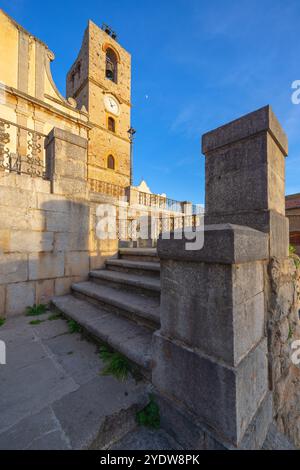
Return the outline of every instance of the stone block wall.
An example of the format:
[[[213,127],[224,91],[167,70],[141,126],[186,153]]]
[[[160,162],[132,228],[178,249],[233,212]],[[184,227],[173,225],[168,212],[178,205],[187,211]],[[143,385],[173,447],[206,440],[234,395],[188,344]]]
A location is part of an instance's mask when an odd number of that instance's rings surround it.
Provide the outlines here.
[[[270,377],[273,390],[275,417],[278,428],[292,440],[296,446],[300,448],[300,364],[293,364],[292,355],[295,351],[292,347],[294,341],[300,340],[300,259],[294,255],[289,258],[281,259],[272,259],[269,265],[269,271],[268,300],[267,304],[268,320],[267,324],[269,347],[269,355]]]
[[[86,279],[90,270],[101,266],[106,258],[116,255],[118,248],[118,240],[99,240],[96,236],[96,210],[101,198],[94,200],[87,188],[87,141],[80,137],[59,129],[54,128],[46,142],[47,166],[49,180],[11,173],[3,172],[0,179],[0,316],[21,314],[27,306],[49,302],[54,295],[62,295],[69,292],[71,283]]]

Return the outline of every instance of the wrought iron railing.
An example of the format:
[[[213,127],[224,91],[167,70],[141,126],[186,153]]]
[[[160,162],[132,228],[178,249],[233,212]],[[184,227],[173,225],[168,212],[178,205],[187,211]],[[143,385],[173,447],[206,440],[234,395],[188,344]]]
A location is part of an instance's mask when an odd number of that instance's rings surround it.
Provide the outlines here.
[[[139,192],[139,204],[144,206],[157,208],[160,209],[177,212],[183,212],[184,207],[184,203],[179,201],[174,200],[166,197],[150,193]]]
[[[95,192],[114,197],[118,197],[126,195],[125,194],[125,188],[114,184],[103,181],[93,179],[89,179],[89,186],[91,191]]]
[[[2,119],[0,119],[0,171],[13,172],[20,174],[26,174],[32,177],[37,177],[46,178],[46,170],[44,144],[45,135],[36,131]]]

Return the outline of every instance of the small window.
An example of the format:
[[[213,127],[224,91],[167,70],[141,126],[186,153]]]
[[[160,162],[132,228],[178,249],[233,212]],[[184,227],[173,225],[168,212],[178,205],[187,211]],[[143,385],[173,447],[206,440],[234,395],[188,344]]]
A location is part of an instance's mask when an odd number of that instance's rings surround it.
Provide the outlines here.
[[[117,63],[118,63],[116,54],[115,53],[112,49],[108,48],[106,52],[106,78],[116,83],[117,83]]]
[[[110,117],[108,117],[108,130],[112,132],[115,132],[115,122],[114,118]]]
[[[107,161],[107,167],[110,169],[114,170],[115,168],[115,160],[113,156],[114,155],[109,155]]]

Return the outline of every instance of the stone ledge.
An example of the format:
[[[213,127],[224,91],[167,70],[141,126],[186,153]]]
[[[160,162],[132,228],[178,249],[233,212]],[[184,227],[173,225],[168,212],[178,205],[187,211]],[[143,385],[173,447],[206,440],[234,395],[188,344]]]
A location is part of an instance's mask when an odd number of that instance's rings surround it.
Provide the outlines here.
[[[45,141],[45,147],[47,147],[55,137],[57,139],[63,140],[71,144],[87,149],[88,145],[88,141],[87,139],[80,136],[74,134],[68,131],[63,130],[55,127],[52,130],[49,134]]]
[[[164,240],[160,237],[157,247],[158,255],[161,259],[186,260],[186,261],[228,264],[235,264],[252,261],[268,259],[269,253],[269,239],[268,235],[254,229],[247,227],[230,224],[220,224],[216,225],[208,225],[204,227],[204,245],[202,249],[196,250],[186,250],[186,243],[192,242],[184,237],[180,240],[174,239],[174,233],[171,233],[171,240]]]
[[[287,137],[275,115],[269,105],[266,106],[244,116],[207,133],[202,136],[202,152],[205,154],[216,149],[243,139],[248,138],[263,131],[270,132],[270,133],[278,145],[285,156],[288,154],[288,142]]]

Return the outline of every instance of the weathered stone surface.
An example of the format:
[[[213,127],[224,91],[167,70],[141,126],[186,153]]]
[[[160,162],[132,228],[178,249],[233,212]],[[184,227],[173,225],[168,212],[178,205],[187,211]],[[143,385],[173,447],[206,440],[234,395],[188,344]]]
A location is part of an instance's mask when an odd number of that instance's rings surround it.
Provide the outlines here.
[[[70,232],[54,233],[54,251],[89,251],[89,246],[88,239],[89,237],[88,232],[83,232],[80,231],[76,232]]]
[[[101,342],[107,343],[114,349],[118,351],[130,360],[145,369],[149,369],[151,364],[151,347],[152,333],[146,328],[131,321],[121,316],[117,317],[106,310],[98,308],[82,300],[77,299],[71,296],[53,298],[53,304],[68,317],[79,323],[84,329],[88,333]]]
[[[46,145],[47,146],[53,142],[51,141],[57,139],[58,141],[62,141],[71,145],[70,149],[74,150],[72,146],[82,147],[80,148],[87,149],[88,141],[84,138],[67,131],[56,127],[52,129],[52,130],[47,138]]]
[[[109,449],[114,450],[157,450],[179,450],[183,448],[168,434],[163,430],[154,430],[141,427],[138,429],[128,434]]]
[[[84,199],[88,199],[88,190],[87,181],[64,177],[55,177],[52,183],[53,193],[58,195],[62,195],[64,197]]]
[[[29,325],[29,317],[21,316],[9,319],[1,329],[1,338],[7,343],[8,357],[8,365],[0,368],[1,382],[6,385],[0,389],[0,409],[1,413],[0,432],[0,449],[69,449],[100,448],[109,445],[136,427],[135,414],[148,403],[149,387],[142,380],[138,383],[132,379],[121,382],[111,377],[100,375],[103,365],[94,343],[84,341],[79,334],[67,335],[68,326],[64,320],[46,320],[50,313],[38,317],[44,322],[36,326]]]
[[[55,296],[61,296],[70,293],[71,288],[71,284],[79,282],[81,278],[77,276],[73,276],[75,277],[65,277],[57,279],[55,279]]]
[[[65,232],[69,231],[69,215],[65,213],[56,212],[48,211],[46,214],[46,226],[48,231],[53,232]]]
[[[186,245],[187,239],[183,238],[179,240],[171,237],[171,240],[164,240],[160,238],[157,245],[158,255],[161,259],[166,259],[181,260],[199,262],[229,264],[268,259],[268,237],[264,234],[248,227],[237,226],[230,224],[219,225],[210,225],[204,227],[204,245],[202,249],[198,250],[187,250]]]
[[[58,196],[54,194],[46,194],[38,193],[37,196],[38,205],[38,209],[45,211],[52,211],[56,212],[69,213],[70,211],[71,205],[71,201],[61,196]]]
[[[77,392],[70,394],[52,405],[54,412],[64,431],[68,435],[72,449],[100,448],[111,443],[113,434],[115,439],[122,436],[134,426],[134,415],[136,411],[142,408],[147,402],[147,393],[143,384],[136,385],[133,379],[122,384],[112,377],[106,377],[105,381],[101,380],[101,377],[97,377],[86,384],[82,385]],[[78,431],[78,423],[80,423],[80,434]]]
[[[161,328],[162,334],[175,338],[212,356],[224,360],[227,364],[236,365],[244,356],[264,335],[264,322],[263,267],[261,263],[245,263],[235,266],[177,261],[167,261],[163,260],[161,270]]]
[[[78,276],[87,275],[89,271],[89,252],[79,252],[75,251],[73,252],[67,252],[65,255],[65,276]]]
[[[270,106],[265,106],[240,118],[203,135],[202,140],[202,149],[203,153],[206,153],[236,141],[239,141],[264,131],[270,132],[275,140],[281,148],[283,153],[287,156],[288,148],[287,138]]]
[[[6,287],[2,285],[0,285],[0,316],[2,316],[3,317],[5,313],[5,303],[6,291]]]
[[[62,450],[71,448],[56,419],[50,406],[35,414],[25,418],[9,429],[7,431],[0,434],[0,448],[7,450],[16,450],[14,449],[27,450],[50,449]]]
[[[6,229],[2,230],[0,230],[0,253],[6,253],[10,251],[10,231]]]
[[[33,253],[29,255],[29,280],[40,280],[45,279],[58,278],[64,276],[64,253],[58,252],[60,253]]]
[[[39,304],[48,304],[53,296],[54,296],[54,282],[56,282],[52,279],[48,280],[44,280],[38,281],[36,283],[36,303]]]
[[[9,250],[7,251],[19,253],[49,252],[53,250],[53,233],[49,232],[18,231],[10,231],[10,237]]]
[[[160,412],[161,424],[162,428],[168,432],[184,449],[194,450],[200,450],[205,448],[206,433],[204,428],[200,426],[200,424],[197,420],[197,418],[188,411],[178,406],[175,402],[168,399],[160,393],[155,393],[155,399],[159,406]]]
[[[33,230],[42,231],[46,228],[44,212],[40,210],[32,209],[26,210],[19,208],[13,208],[0,205],[0,225],[2,229],[15,230]]]
[[[86,383],[98,376],[102,366],[98,352],[99,349],[97,345],[91,342],[84,341],[80,335],[68,334],[58,334],[58,335],[45,340],[45,344],[56,358],[58,362],[64,369],[68,373],[73,377],[76,382],[81,385]],[[49,329],[54,332],[55,325],[50,324]]]
[[[250,450],[261,449],[264,443],[271,423],[273,419],[273,406],[272,393],[268,391],[266,395],[262,401],[241,442],[240,448],[244,450]]]
[[[0,284],[6,284],[10,283],[26,281],[28,278],[28,269],[27,254],[9,254],[1,255],[0,253]]]
[[[275,420],[278,431],[286,435],[296,447],[300,447],[300,428],[299,411],[300,389],[300,370],[299,365],[293,364],[292,355],[296,350],[292,348],[293,342],[300,339],[300,324],[299,320],[300,302],[300,281],[299,258],[295,256],[290,258],[278,259],[272,259],[268,267],[268,271],[270,278],[270,287],[268,291],[267,304],[269,351],[270,375],[274,399]],[[273,440],[277,441],[274,435]]]
[[[283,450],[296,450],[294,446],[288,439],[288,438],[277,429],[276,424],[272,423],[268,431],[268,433],[265,441],[263,446],[263,450],[276,450],[274,451]]]
[[[55,400],[60,398],[64,395],[78,389],[78,386],[73,379],[67,376],[63,370],[57,368],[52,359],[46,358],[35,362],[24,368],[20,368],[17,373],[11,368],[7,367],[3,373],[2,377],[5,378],[5,389],[2,387],[0,394],[0,400],[1,420],[0,431],[5,431],[8,427],[12,426],[25,417],[30,414],[34,414]]]
[[[19,314],[24,312],[26,306],[32,306],[35,302],[35,284],[32,282],[23,282],[15,284],[7,284],[6,303],[6,311],[8,315],[12,315]]]
[[[260,231],[270,234],[269,249],[269,256],[284,257],[288,255],[289,233],[289,222],[286,217],[273,211],[244,211],[240,212],[221,214],[206,214],[205,219],[207,224],[224,224],[229,223],[241,225],[246,225]]]
[[[238,445],[242,438],[268,388],[267,372],[268,368],[267,359],[267,345],[265,339],[246,356],[244,360],[234,369],[225,366],[222,362],[218,363],[197,351],[163,337],[159,333],[155,333],[154,337],[153,360],[154,364],[152,380],[157,390],[170,398],[179,402],[214,429],[218,429],[231,444]],[[252,380],[251,387],[247,386],[250,376]]]
[[[37,195],[34,193],[29,191],[21,190],[16,191],[15,188],[8,187],[4,187],[0,185],[0,195],[1,205],[6,206],[19,208],[26,209],[32,209],[37,208]]]

